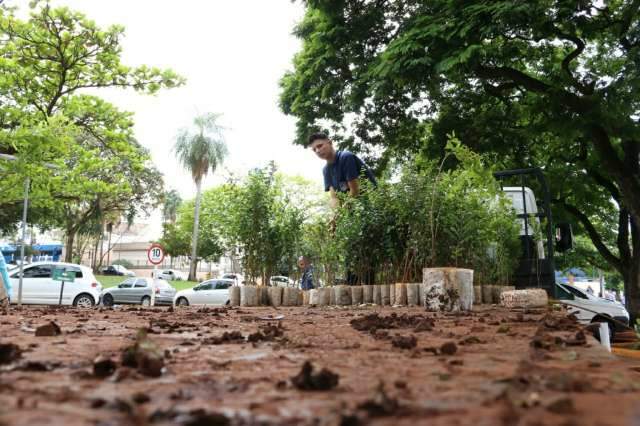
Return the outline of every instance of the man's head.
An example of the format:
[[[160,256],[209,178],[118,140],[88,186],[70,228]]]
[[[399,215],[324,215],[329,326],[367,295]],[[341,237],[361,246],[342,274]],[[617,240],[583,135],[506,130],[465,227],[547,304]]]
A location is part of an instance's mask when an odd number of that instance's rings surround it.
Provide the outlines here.
[[[298,259],[298,264],[299,268],[304,269],[309,265],[309,259],[305,256],[300,256]]]
[[[325,133],[314,133],[309,137],[307,146],[311,148],[314,153],[320,158],[326,161],[332,161],[335,157],[335,150],[331,141]]]

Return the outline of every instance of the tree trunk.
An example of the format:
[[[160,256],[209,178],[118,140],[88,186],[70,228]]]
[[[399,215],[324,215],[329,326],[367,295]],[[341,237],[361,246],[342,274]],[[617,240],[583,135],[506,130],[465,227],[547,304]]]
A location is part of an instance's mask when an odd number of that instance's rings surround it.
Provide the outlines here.
[[[75,235],[75,231],[67,230],[66,243],[65,262],[70,263],[72,263],[73,259],[73,250]]]
[[[197,261],[197,248],[198,242],[199,222],[199,218],[201,199],[201,179],[196,179],[196,195],[194,215],[194,222],[192,238],[191,262],[190,264],[189,281],[197,281],[196,277]]]
[[[640,318],[640,253],[636,256],[635,256],[629,268],[623,272],[624,280],[625,306],[630,315],[630,324],[631,326],[635,325],[635,321]]]

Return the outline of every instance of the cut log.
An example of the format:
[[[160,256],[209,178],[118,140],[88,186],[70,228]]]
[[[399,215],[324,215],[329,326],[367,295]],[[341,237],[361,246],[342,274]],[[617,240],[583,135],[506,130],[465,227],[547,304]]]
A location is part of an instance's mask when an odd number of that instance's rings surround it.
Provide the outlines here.
[[[336,304],[334,287],[329,287],[327,289],[329,300],[328,305],[333,306]]]
[[[482,302],[482,287],[479,285],[474,285],[474,289],[473,287],[474,293],[474,304],[481,304]]]
[[[373,286],[369,285],[363,285],[363,303],[373,303]]]
[[[271,306],[278,307],[282,305],[283,291],[284,290],[280,287],[270,287],[269,290],[269,301]]]
[[[312,305],[319,305],[321,296],[320,291],[322,289],[313,289],[309,291],[309,304]]]
[[[229,287],[229,291],[230,305],[233,306],[240,306],[241,292],[240,287],[236,286],[231,286],[233,287]]]
[[[298,289],[294,288],[285,288],[283,289],[282,304],[284,306],[296,306],[298,301]]]
[[[383,284],[385,285],[380,285],[381,291],[381,304],[384,305],[390,305],[390,286],[387,284]]]
[[[490,304],[494,303],[493,296],[493,286],[488,284],[482,284],[481,288],[483,289],[481,290],[482,296],[482,303],[486,304]]]
[[[373,303],[377,305],[382,305],[382,301],[381,294],[382,296],[381,289],[381,285],[374,285],[373,288]]]
[[[394,305],[398,306],[403,306],[407,305],[407,288],[405,283],[396,283],[395,286],[395,294]]]
[[[259,304],[261,306],[270,306],[270,304],[269,291],[270,287],[262,286],[258,286]]]
[[[362,303],[363,297],[363,287],[361,286],[352,286],[351,289],[352,305],[356,305],[356,306]]]
[[[419,289],[421,285],[420,283],[406,283],[406,288],[407,306],[417,306],[420,304],[419,293]]]
[[[305,290],[307,291],[302,291],[303,300],[302,304],[303,306],[311,304],[310,303],[310,290]]]
[[[451,312],[472,310],[473,304],[473,270],[468,269],[450,268],[423,268],[423,306],[430,311],[444,311]]]
[[[240,305],[249,307],[258,305],[258,290],[256,286],[240,286],[241,292],[241,300]]]
[[[304,305],[304,296],[305,292],[304,291],[299,289],[298,292],[298,298],[297,305],[300,306]]]
[[[541,289],[527,289],[523,290],[514,290],[502,292],[500,301],[501,305],[507,308],[527,308],[546,307],[548,304],[548,296],[545,290]]]
[[[391,284],[389,285],[390,297],[390,303],[389,303],[392,307],[395,303],[395,284]]]
[[[318,305],[321,306],[327,306],[330,304],[332,291],[331,287],[327,287],[319,289],[318,288],[319,294],[319,300]]]
[[[351,287],[344,285],[339,285],[334,287],[336,305],[345,306],[352,304],[352,294]]]

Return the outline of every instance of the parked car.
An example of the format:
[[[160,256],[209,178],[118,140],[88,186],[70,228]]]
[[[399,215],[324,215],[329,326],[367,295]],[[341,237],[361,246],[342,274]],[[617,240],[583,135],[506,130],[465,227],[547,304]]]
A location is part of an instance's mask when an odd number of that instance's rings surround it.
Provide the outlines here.
[[[172,269],[165,269],[160,271],[158,278],[165,280],[174,280],[178,281],[187,280],[187,274],[184,273],[180,271]]]
[[[71,305],[86,308],[96,305],[100,300],[102,286],[89,267],[77,264],[57,262],[34,262],[23,267],[22,284],[22,304],[46,304],[57,305],[59,301],[62,285],[61,281],[53,280],[53,270],[59,267],[75,273],[75,278],[73,282],[65,282],[63,291],[62,300],[62,305]],[[11,297],[11,303],[17,303],[18,297],[20,273],[19,269],[14,268],[9,273],[12,286]]]
[[[213,279],[202,282],[190,289],[182,290],[176,293],[174,300],[174,304],[178,306],[201,305],[226,305],[229,301],[229,288],[235,284],[235,281],[230,279]]]
[[[234,280],[235,285],[244,285],[245,283],[245,279],[242,274],[236,273],[224,273],[221,278],[224,279]]]
[[[115,304],[141,304],[144,306],[150,306],[153,279],[146,277],[132,277],[125,280],[116,286],[104,290],[102,294],[102,303],[106,306],[111,306]],[[166,281],[162,280],[156,280],[155,295],[155,304],[173,304],[173,300],[177,290]]]
[[[284,276],[271,276],[270,279],[270,285],[272,286],[285,287],[289,287],[293,288],[297,287],[297,282],[288,277]]]
[[[616,331],[624,328],[620,323],[627,325],[629,324],[629,313],[621,303],[598,297],[570,284],[556,283],[559,288],[574,298],[568,300],[562,299],[558,301],[563,304],[568,308],[568,312],[575,314],[578,320],[583,323],[600,322],[605,322],[609,324],[611,339]]]
[[[102,269],[101,273],[104,275],[129,276],[134,278],[135,274],[135,273],[129,270],[125,267],[121,265],[112,265]]]

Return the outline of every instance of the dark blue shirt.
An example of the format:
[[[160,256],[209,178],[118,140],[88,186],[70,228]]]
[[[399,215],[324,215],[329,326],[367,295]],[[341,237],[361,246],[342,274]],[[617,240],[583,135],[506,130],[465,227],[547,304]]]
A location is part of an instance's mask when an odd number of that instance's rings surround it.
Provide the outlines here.
[[[304,271],[301,278],[300,279],[300,288],[303,290],[309,290],[314,288],[313,281],[313,268],[312,266],[308,266]]]
[[[362,175],[366,176],[372,183],[375,187],[377,183],[373,174],[367,165],[362,160],[352,153],[346,150],[344,151],[336,151],[336,157],[333,163],[329,163],[324,167],[323,171],[325,191],[329,191],[332,186],[336,192],[349,192],[348,182],[360,177]]]

